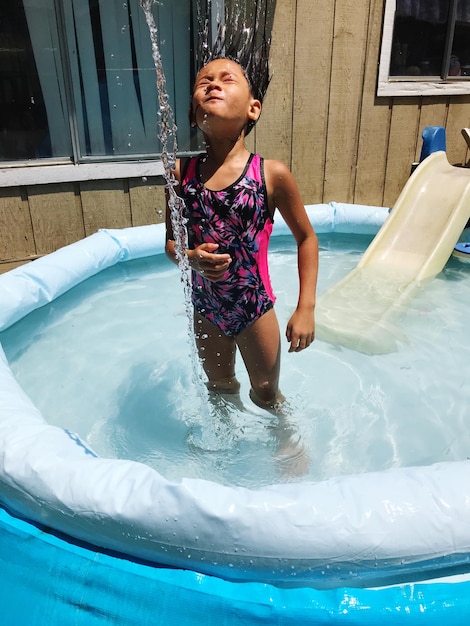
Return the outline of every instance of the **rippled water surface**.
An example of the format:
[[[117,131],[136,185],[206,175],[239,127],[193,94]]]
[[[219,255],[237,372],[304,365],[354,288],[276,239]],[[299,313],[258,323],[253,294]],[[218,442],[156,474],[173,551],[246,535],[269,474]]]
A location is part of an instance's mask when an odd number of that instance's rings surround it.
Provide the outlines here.
[[[178,272],[163,255],[117,265],[90,279],[1,334],[0,338],[17,379],[50,423],[75,431],[101,456],[131,459],[150,465],[168,478],[201,477],[233,485],[256,486],[287,480],[317,480],[332,476],[470,457],[469,410],[470,385],[467,366],[470,356],[467,306],[470,302],[470,266],[452,258],[438,278],[419,289],[401,316],[400,323],[408,340],[392,354],[370,356],[317,341],[305,352],[289,355],[287,341],[283,344],[281,386],[292,409],[283,422],[253,405],[248,396],[248,380],[240,358],[237,374],[243,386],[239,400],[201,398],[192,380],[186,317]],[[297,270],[292,241],[284,237],[272,238],[270,265],[282,335],[297,298]],[[362,235],[321,236],[319,292],[337,281],[356,265],[370,240]]]

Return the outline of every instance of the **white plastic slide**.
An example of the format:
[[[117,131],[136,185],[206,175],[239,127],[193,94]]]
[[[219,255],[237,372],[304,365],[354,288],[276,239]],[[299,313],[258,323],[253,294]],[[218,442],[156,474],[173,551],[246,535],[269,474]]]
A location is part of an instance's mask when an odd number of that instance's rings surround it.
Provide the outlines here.
[[[437,275],[443,268],[450,256],[470,216],[470,169],[450,165],[445,152],[440,151],[431,154],[418,167],[408,181],[388,217],[356,267],[340,281],[319,297],[316,310],[317,338],[368,354],[381,354],[395,351],[399,341],[407,341],[395,323],[412,292],[424,281]]]

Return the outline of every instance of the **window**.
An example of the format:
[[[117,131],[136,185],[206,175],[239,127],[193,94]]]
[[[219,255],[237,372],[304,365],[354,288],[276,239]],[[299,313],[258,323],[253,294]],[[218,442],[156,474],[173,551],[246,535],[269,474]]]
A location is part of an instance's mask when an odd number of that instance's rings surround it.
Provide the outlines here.
[[[377,95],[429,95],[436,94],[445,95],[470,93],[470,0],[387,0],[386,3]]]
[[[149,158],[154,157],[161,151],[157,141],[158,123],[155,65],[152,58],[149,32],[139,0],[9,0],[1,2],[0,15],[0,161],[18,163],[42,159],[78,163]],[[170,102],[178,127],[178,143],[181,151],[198,150],[196,135],[190,128],[187,114],[193,66],[193,46],[196,9],[189,0],[172,0],[153,4],[153,12],[159,31],[161,50]]]

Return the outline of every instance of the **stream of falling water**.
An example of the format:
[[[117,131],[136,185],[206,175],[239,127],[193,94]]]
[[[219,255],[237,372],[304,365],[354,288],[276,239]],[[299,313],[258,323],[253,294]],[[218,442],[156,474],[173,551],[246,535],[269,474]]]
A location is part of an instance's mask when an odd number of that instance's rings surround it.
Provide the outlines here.
[[[201,399],[206,398],[207,393],[202,378],[201,366],[196,347],[193,326],[194,313],[191,298],[191,273],[188,258],[185,252],[187,245],[186,220],[183,213],[184,202],[176,192],[177,181],[174,175],[177,147],[176,126],[172,109],[169,100],[162,60],[158,44],[158,29],[152,11],[153,0],[140,0],[140,4],[144,12],[150,35],[152,54],[156,72],[156,81],[159,110],[158,137],[162,145],[161,158],[164,169],[164,174],[171,222],[175,239],[175,246],[176,256],[181,273],[183,287],[185,308],[188,321],[188,340],[192,367],[193,381],[197,388]]]

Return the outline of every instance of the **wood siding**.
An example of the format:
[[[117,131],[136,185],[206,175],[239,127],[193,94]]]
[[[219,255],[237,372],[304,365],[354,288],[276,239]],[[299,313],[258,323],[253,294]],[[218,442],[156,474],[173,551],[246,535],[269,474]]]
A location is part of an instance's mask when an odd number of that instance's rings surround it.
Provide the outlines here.
[[[162,177],[143,179],[93,181],[80,183],[40,185],[30,187],[0,188],[0,272],[5,271],[90,235],[102,228],[119,228],[164,222],[165,206],[164,181]]]
[[[437,125],[446,127],[448,159],[455,165],[467,165],[469,156],[466,144],[461,136],[461,129],[470,126],[470,96],[376,97],[376,91],[385,0],[326,0],[322,3],[314,3],[310,0],[277,0],[271,59],[272,79],[259,124],[249,139],[249,146],[267,157],[284,160],[293,170],[306,205],[333,201],[383,206],[393,206],[409,174],[412,163],[419,159],[422,131],[426,126]],[[86,236],[103,227],[121,228],[162,221],[164,212],[164,190],[162,178],[132,179],[0,189],[0,271],[41,255]]]

